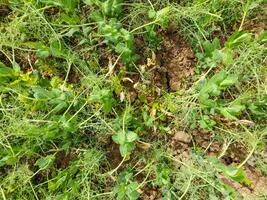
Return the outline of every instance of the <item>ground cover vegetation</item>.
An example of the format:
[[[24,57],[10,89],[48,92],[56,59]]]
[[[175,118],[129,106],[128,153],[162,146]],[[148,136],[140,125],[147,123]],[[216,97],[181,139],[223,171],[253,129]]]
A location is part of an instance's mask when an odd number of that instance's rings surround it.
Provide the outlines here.
[[[265,0],[137,0],[133,1],[113,0],[0,0],[0,199],[23,200],[40,199],[53,200],[69,200],[78,199],[159,200],[188,199],[192,200],[221,199],[267,199],[267,154],[266,137],[267,114],[266,21],[267,5]]]

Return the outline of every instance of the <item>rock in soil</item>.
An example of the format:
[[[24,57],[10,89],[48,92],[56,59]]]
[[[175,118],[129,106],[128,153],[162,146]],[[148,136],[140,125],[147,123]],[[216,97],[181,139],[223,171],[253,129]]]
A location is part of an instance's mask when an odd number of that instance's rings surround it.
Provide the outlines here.
[[[186,143],[190,143],[192,138],[190,137],[192,136],[187,133],[183,131],[176,131],[174,136],[173,139],[180,142]]]

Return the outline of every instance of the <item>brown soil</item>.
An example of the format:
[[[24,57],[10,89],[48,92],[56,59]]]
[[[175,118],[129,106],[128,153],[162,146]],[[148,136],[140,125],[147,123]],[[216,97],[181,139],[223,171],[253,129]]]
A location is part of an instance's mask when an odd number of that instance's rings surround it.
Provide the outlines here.
[[[170,91],[175,91],[179,90],[179,88],[183,87],[186,83],[185,79],[193,75],[194,75],[194,68],[193,68],[195,61],[195,56],[193,51],[190,45],[186,41],[186,40],[182,38],[176,33],[171,30],[164,34],[164,40],[162,50],[156,55],[159,60],[160,64],[159,62],[160,67],[155,74],[155,80],[160,78],[162,82],[165,75],[167,80],[168,87]]]
[[[5,55],[1,52],[0,53],[0,60],[4,65],[9,66],[12,64],[10,62]]]
[[[158,200],[162,199],[162,196],[160,191],[155,188],[153,188],[145,187],[142,191],[140,198],[142,200]]]
[[[60,9],[56,7],[50,7],[52,8],[45,9],[45,14],[48,16],[53,16],[59,13],[60,11]]]
[[[70,162],[72,161],[70,160],[73,160],[75,156],[70,153],[66,153],[63,151],[61,151],[56,154],[55,164],[57,169],[64,169],[68,167]]]
[[[12,10],[7,6],[9,5],[1,4],[0,5],[0,20],[3,18],[7,17]]]
[[[266,3],[259,7],[259,8],[256,16],[253,17],[245,22],[244,27],[245,30],[249,30],[249,32],[252,32],[258,34],[262,33],[262,32],[267,30],[267,22],[266,24],[267,18],[267,3]]]
[[[223,147],[222,142],[218,141],[214,137],[210,132],[203,130],[194,130],[189,134],[183,131],[179,131],[175,129],[172,129],[173,135],[169,142],[169,151],[177,158],[185,161],[188,159],[193,147],[193,144],[198,147],[205,151],[207,156],[219,156],[222,151]],[[249,186],[235,182],[227,178],[222,175],[220,175],[221,180],[226,184],[230,186],[236,190],[242,197],[248,197],[254,199],[262,195],[267,195],[267,177],[259,171],[255,169],[256,168],[247,164],[244,167],[248,179],[253,183]],[[241,163],[245,158],[247,156],[246,151],[240,143],[236,142],[231,144],[224,155],[221,160],[225,165],[234,165],[236,166]]]
[[[29,54],[22,52],[15,51],[16,55],[16,62],[18,63],[22,70],[26,72],[27,71],[32,71],[32,67],[34,67],[34,65],[37,59],[37,55],[36,57],[35,53],[29,53]]]
[[[151,88],[154,88],[151,93],[148,92],[146,95],[149,94],[155,93],[154,97],[160,96],[159,90],[167,90],[173,92],[186,87],[190,83],[189,79],[194,73],[195,56],[193,50],[187,41],[171,28],[166,31],[159,31],[163,39],[160,50],[150,57],[152,52],[145,47],[144,46],[144,41],[138,37],[135,41],[136,47],[137,47],[136,51],[140,56],[139,63],[138,61],[140,71],[145,75],[145,81],[148,83],[141,83],[147,85]]]
[[[265,177],[258,171],[254,169],[252,169],[246,168],[245,170],[247,177],[252,183],[252,185],[251,186],[247,186],[233,181],[226,178],[222,176],[220,177],[223,182],[228,185],[235,189],[242,197],[247,198],[253,199],[257,199],[262,195],[266,195],[267,193],[267,177]]]
[[[78,84],[80,82],[81,76],[78,72],[75,71],[74,66],[72,66],[70,70],[69,77],[68,75],[68,80],[67,81],[72,84]]]
[[[143,41],[138,37],[135,42],[137,47],[136,51],[140,55],[140,59],[138,63],[139,70],[142,74],[142,76],[137,73],[126,73],[124,80],[122,81],[122,85],[127,88],[128,93],[129,92],[131,101],[138,99],[149,104],[155,102],[156,99],[162,95],[162,91],[169,91],[174,92],[188,87],[190,83],[190,78],[194,73],[195,56],[193,51],[190,45],[186,41],[186,40],[170,29],[170,30],[160,33],[164,39],[161,48],[158,52],[151,54],[151,50],[149,50],[143,45]],[[116,67],[120,69],[120,66]]]
[[[121,156],[119,149],[119,145],[118,145],[113,142],[111,140],[109,144],[107,144],[107,158],[109,161],[108,163],[110,164],[110,168],[113,169],[117,167],[121,162],[123,158]],[[120,168],[120,170],[124,167],[123,164]]]

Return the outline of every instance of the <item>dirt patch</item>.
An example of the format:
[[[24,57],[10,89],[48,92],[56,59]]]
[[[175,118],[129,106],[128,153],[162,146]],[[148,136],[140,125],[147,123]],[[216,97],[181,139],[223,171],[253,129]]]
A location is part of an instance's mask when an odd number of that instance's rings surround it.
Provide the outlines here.
[[[218,157],[223,150],[223,142],[215,138],[215,136],[208,131],[202,130],[194,130],[190,132],[191,136],[186,132],[173,129],[173,136],[169,140],[169,150],[172,154],[175,157],[182,160],[187,160],[190,156],[193,146],[200,147],[204,151],[206,155],[210,156],[214,156]],[[230,186],[240,195],[247,198],[256,199],[260,196],[267,195],[267,177],[263,173],[256,169],[248,163],[244,166],[247,177],[252,183],[250,186],[233,181],[227,178],[220,174],[220,179],[226,184]],[[247,155],[247,152],[243,145],[237,142],[230,145],[224,155],[221,159],[222,163],[228,166],[232,165],[235,166],[243,162]]]
[[[235,182],[226,178],[222,176],[220,177],[223,182],[228,185],[235,189],[241,196],[245,198],[258,199],[260,196],[267,195],[267,177],[264,177],[260,172],[253,169],[250,169],[246,168],[245,171],[248,179],[252,182],[251,186],[249,186]]]
[[[258,11],[256,15],[257,16],[252,17],[251,19],[247,20],[246,21],[244,25],[244,29],[249,30],[249,31],[254,33],[259,34],[266,30],[267,30],[267,22],[266,24],[267,18],[267,3],[264,4],[258,8],[257,7]]]
[[[153,188],[145,187],[142,191],[140,198],[142,200],[158,200],[162,199],[162,196],[160,191],[155,188]]]
[[[203,130],[198,130],[198,129],[188,132],[178,130],[174,129],[172,129],[173,137],[171,138],[169,143],[171,144],[170,148],[172,149],[173,155],[174,156],[178,156],[182,158],[188,158],[191,151],[194,146],[196,147],[200,147],[207,155],[212,156],[217,156],[220,152],[222,148],[222,144],[214,139],[214,134],[213,136],[210,132]]]
[[[146,81],[150,82],[150,87],[156,87],[161,89],[170,91],[174,92],[188,85],[189,82],[188,79],[190,76],[194,75],[194,71],[195,57],[193,50],[187,41],[183,38],[175,31],[171,28],[166,31],[159,31],[158,33],[162,38],[162,42],[160,46],[158,51],[151,55],[151,50],[143,46],[144,41],[138,37],[135,41],[137,47],[136,51],[140,56],[138,63],[140,71],[145,75]]]
[[[195,61],[195,56],[191,46],[187,43],[185,39],[181,38],[176,32],[169,30],[163,35],[164,40],[161,51],[156,55],[160,60],[160,66],[161,66],[155,76],[157,78],[166,76],[167,80],[168,87],[170,91],[176,91],[180,88],[186,83],[185,79],[193,75],[194,75],[194,68],[193,68]]]
[[[107,144],[107,159],[108,159],[110,164],[110,168],[113,169],[117,167],[121,162],[123,158],[122,158],[119,150],[119,146],[113,142],[111,140],[109,144]],[[124,163],[120,168],[119,171],[122,171],[124,167]]]
[[[8,66],[12,65],[11,64],[7,57],[1,52],[0,53],[0,60],[4,65]]]
[[[51,7],[46,9],[45,10],[45,14],[48,16],[53,16],[59,13],[60,11],[60,9],[56,7]]]
[[[183,160],[185,159],[185,160],[189,157],[192,146],[192,140],[191,135],[183,131],[179,130],[178,130],[175,128],[172,129],[173,136],[174,137],[170,138],[168,144],[170,144],[169,149],[173,156],[177,158],[179,158]]]
[[[122,85],[127,88],[127,91],[131,94],[130,98],[132,102],[138,98],[141,102],[145,102],[149,105],[155,101],[159,97],[163,94],[163,91],[169,91],[174,92],[188,87],[191,83],[190,78],[194,73],[195,56],[193,51],[190,45],[177,33],[171,30],[159,33],[162,36],[163,40],[159,51],[151,53],[151,49],[149,50],[142,44],[142,40],[138,38],[135,41],[137,47],[137,52],[140,56],[138,63],[139,73],[130,72],[126,72]],[[122,69],[119,65],[118,69]]]
[[[225,165],[236,165],[243,162],[243,161],[246,157],[247,152],[246,150],[240,143],[236,142],[234,143],[232,143],[227,150],[226,155],[222,157],[222,161],[223,161]]]
[[[55,164],[57,169],[64,169],[68,167],[70,162],[72,161],[70,160],[73,160],[75,156],[73,154],[69,153],[65,153],[64,151],[61,151],[56,154]]]
[[[68,83],[74,84],[78,84],[80,82],[81,76],[77,71],[76,72],[73,65],[70,69],[69,75],[68,78]]]
[[[8,6],[9,5],[1,4],[0,5],[0,20],[1,20],[8,16],[12,11]]]
[[[208,131],[200,129],[196,129],[189,132],[179,131],[174,128],[172,131],[173,136],[169,140],[170,147],[172,152],[174,156],[181,155],[186,158],[188,157],[193,147],[201,148],[205,153],[205,155],[218,157],[223,151],[224,147],[223,141],[222,141],[215,137],[215,135]],[[237,142],[233,142],[235,143],[230,144],[225,153],[220,160],[226,165],[236,165],[243,162],[244,159],[246,158],[247,152],[243,145]]]
[[[23,71],[28,72],[28,71],[32,71],[34,67],[34,65],[37,59],[37,57],[35,53],[30,53],[28,54],[23,52],[19,52],[15,51],[17,54],[16,58],[18,59],[16,60],[19,65]]]

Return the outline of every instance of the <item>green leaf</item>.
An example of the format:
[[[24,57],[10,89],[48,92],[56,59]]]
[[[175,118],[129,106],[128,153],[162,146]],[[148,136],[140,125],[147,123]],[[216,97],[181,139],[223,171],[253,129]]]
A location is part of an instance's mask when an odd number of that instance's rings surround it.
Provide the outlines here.
[[[242,111],[243,111],[247,108],[245,106],[240,104],[240,102],[238,103],[232,104],[231,106],[227,108],[228,111],[234,115],[240,115]]]
[[[101,9],[104,14],[109,17],[113,17],[120,16],[120,15],[122,12],[122,2],[124,1],[120,0],[108,0],[104,1],[101,5]]]
[[[128,199],[131,200],[138,200],[140,195],[137,190],[139,185],[136,181],[133,181],[133,173],[128,170],[121,173],[118,178],[116,186],[114,188],[113,192],[115,193],[116,197],[117,200],[124,200]]]
[[[257,40],[261,43],[266,43],[267,41],[267,31],[263,31],[258,37]]]
[[[157,166],[156,167],[156,184],[160,187],[164,186],[168,188],[171,186],[171,181],[170,176],[171,178],[171,171],[168,167],[168,166],[161,164]]]
[[[57,177],[56,181],[49,181],[48,183],[48,187],[50,191],[54,191],[58,189],[67,179],[67,176],[65,175],[60,176],[62,177]]]
[[[137,182],[133,182],[131,183],[126,187],[128,188],[127,195],[129,199],[130,200],[136,200],[138,199],[140,195],[137,191],[137,189],[139,185]]]
[[[166,7],[156,12],[156,19],[155,19],[160,26],[164,28],[166,28],[168,25],[169,14],[171,10],[171,7]]]
[[[248,33],[242,31],[238,31],[233,34],[232,35],[227,41],[225,45],[226,47],[231,48],[235,48],[239,46],[239,45],[243,43],[248,42],[251,40],[251,35],[252,34]]]
[[[238,81],[238,77],[233,75],[226,75],[228,74],[224,71],[220,71],[220,72],[216,74],[202,86],[202,87],[199,94],[199,100],[201,104],[210,107],[216,107],[216,102],[210,98],[215,96],[215,97],[220,95],[222,91],[223,90],[230,86],[234,84]]]
[[[234,52],[229,48],[224,48],[222,51],[223,54],[222,55],[223,59],[223,63],[227,66],[231,65],[233,62]]]
[[[149,10],[148,15],[149,18],[152,19],[156,18],[156,14],[158,14],[154,11],[156,10]]]
[[[252,182],[246,177],[245,171],[241,168],[234,166],[227,166],[223,172],[224,174],[233,180],[240,183],[244,183],[248,185],[251,185]]]
[[[54,42],[53,40],[50,44],[50,48],[49,48],[51,55],[56,57],[60,57],[64,55],[63,50],[63,48],[61,42],[60,42],[56,40]]]
[[[229,75],[220,83],[220,87],[226,88],[227,87],[233,85],[238,82],[238,76],[236,75]]]
[[[71,28],[67,33],[63,34],[68,37],[72,37],[76,32],[79,32],[79,28],[75,27],[73,28]]]
[[[230,178],[235,181],[240,183],[244,183],[248,185],[251,185],[251,181],[247,178],[245,172],[242,168],[235,166],[227,166],[222,163],[221,163],[219,159],[215,157],[209,157],[208,160],[213,164],[216,169],[223,173],[226,177]]]
[[[113,106],[115,102],[114,98],[113,97],[112,91],[108,89],[100,89],[102,90],[97,90],[93,91],[89,98],[90,101],[102,103],[103,105],[103,111],[107,113],[111,111]]]
[[[49,57],[50,56],[50,52],[47,50],[39,50],[41,49],[37,50],[37,56],[40,58],[44,58],[42,59]]]
[[[51,92],[39,86],[34,86],[36,87],[32,87],[32,91],[35,93],[33,95],[36,99],[41,100],[46,100],[50,99],[54,97],[54,94]]]
[[[0,167],[6,165],[15,165],[17,161],[17,158],[14,156],[10,156],[8,155],[4,157],[0,160]]]
[[[133,142],[138,139],[138,136],[135,132],[129,131],[127,133],[126,131],[126,136],[127,142]]]
[[[207,115],[204,115],[199,122],[200,124],[200,128],[207,129],[212,129],[215,124],[216,126],[216,122],[214,120],[210,119],[211,118]]]
[[[39,158],[36,162],[35,165],[39,167],[40,169],[44,170],[49,168],[53,163],[55,159],[55,156],[53,155],[47,155],[49,156]]]
[[[103,111],[107,113],[111,111],[114,104],[114,99],[111,97],[106,97],[102,99],[103,105]]]
[[[122,130],[120,131],[115,135],[112,136],[113,141],[118,144],[124,144],[126,141],[126,136],[124,131]]]
[[[0,61],[0,77],[13,77],[14,75],[14,70],[11,68],[7,67],[2,63]]]
[[[120,150],[121,155],[124,157],[130,154],[130,153],[134,148],[134,144],[132,143],[124,143],[122,144],[121,144],[119,148]]]
[[[148,112],[143,112],[143,117],[144,123],[147,127],[151,128],[153,126],[154,118],[149,116],[147,113]]]
[[[260,5],[258,2],[254,2],[252,1],[249,6],[248,9],[250,10],[254,9]]]
[[[76,13],[64,13],[62,12],[57,18],[58,23],[63,24],[74,25],[79,24],[81,19],[79,17]]]
[[[232,120],[236,120],[237,118],[229,112],[227,108],[218,108],[219,112],[226,118]]]
[[[101,1],[97,0],[83,0],[83,2],[87,5],[94,5],[94,4],[98,6],[101,4]]]
[[[76,6],[77,2],[77,0],[60,0],[61,4],[61,5],[65,10],[69,12],[73,12]]]
[[[46,57],[50,56],[49,48],[47,46],[40,42],[27,42],[23,44],[30,48],[36,49],[37,51],[37,53],[36,53],[38,57],[43,58],[48,58]]]
[[[220,42],[218,38],[216,37],[212,42],[208,41],[208,40],[204,42],[203,43],[203,47],[205,51],[205,57],[210,57],[210,59],[213,55],[213,52],[216,50],[220,49]]]
[[[65,102],[62,101],[56,105],[53,109],[53,113],[58,113],[63,111],[63,110],[68,108],[68,104]]]
[[[52,5],[60,7],[64,9],[69,12],[73,12],[76,5],[77,0],[76,2],[76,0],[41,0],[39,1],[47,5]]]
[[[13,62],[12,65],[13,69],[18,72],[20,71],[20,67],[18,63],[17,62]]]
[[[232,103],[231,102],[230,106],[223,108],[219,108],[220,113],[226,118],[228,119],[235,120],[237,115],[238,116],[247,108],[243,105],[242,105],[240,101],[236,101]]]

